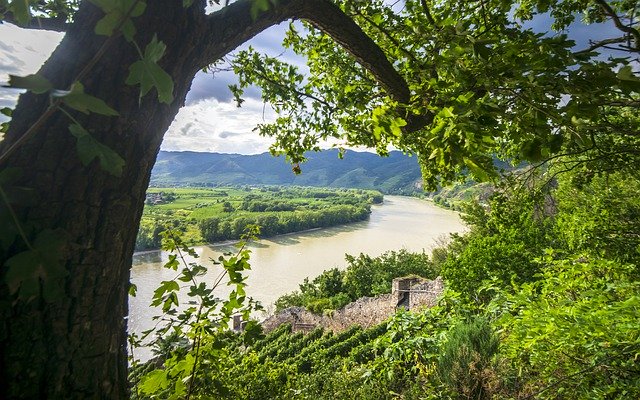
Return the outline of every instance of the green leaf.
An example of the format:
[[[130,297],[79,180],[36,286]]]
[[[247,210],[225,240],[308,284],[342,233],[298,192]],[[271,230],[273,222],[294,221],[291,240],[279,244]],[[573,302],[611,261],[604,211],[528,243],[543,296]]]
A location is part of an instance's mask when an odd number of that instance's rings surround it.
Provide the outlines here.
[[[131,297],[135,297],[137,294],[137,285],[130,283],[129,289],[128,292]]]
[[[111,36],[118,25],[122,19],[122,15],[116,12],[110,12],[105,15],[102,19],[97,22],[94,31],[97,35]]]
[[[179,265],[179,260],[178,262],[177,257],[175,254],[171,254],[169,255],[169,259],[167,262],[164,266],[164,268],[168,269],[177,270],[177,269]]]
[[[126,80],[127,85],[133,85],[140,84],[140,99],[148,93],[154,86],[157,90],[159,102],[170,104],[173,100],[173,92],[174,84],[171,76],[156,63],[164,54],[166,46],[163,42],[157,40],[155,35],[152,40],[145,48],[143,59],[135,62],[129,68],[129,74]]]
[[[155,370],[145,375],[140,386],[141,391],[146,394],[152,394],[160,390],[165,389],[169,386],[168,372],[164,370]]]
[[[180,288],[177,282],[173,281],[162,281],[160,285],[154,292],[153,299],[162,299],[165,293],[170,292],[179,291]]]
[[[64,104],[74,109],[87,114],[91,112],[109,116],[117,116],[120,114],[110,107],[102,100],[96,97],[84,93],[84,87],[80,82],[76,82],[72,87],[71,91],[54,91],[52,94],[53,97],[61,98]]]
[[[150,62],[156,62],[160,60],[164,54],[166,50],[166,45],[162,41],[158,41],[155,34],[151,42],[146,46],[144,54],[144,59]]]
[[[115,176],[121,176],[125,161],[114,151],[96,140],[81,126],[74,123],[69,126],[70,133],[77,138],[77,153],[84,166],[89,165],[97,157],[102,169]]]
[[[131,11],[130,16],[133,18],[137,17],[142,15],[146,9],[146,5],[147,5],[145,1],[130,0],[123,1],[127,10],[132,6],[134,1],[137,1],[133,10]]]
[[[146,2],[137,0],[89,0],[105,12],[105,16],[97,22],[94,31],[97,35],[112,36],[118,28],[123,34],[127,41],[131,42],[135,34],[136,30],[131,18],[137,17],[143,14],[146,8]]]
[[[30,4],[29,0],[14,0],[9,3],[9,11],[13,12],[15,20],[20,25],[24,25],[28,23],[31,19]]]
[[[453,112],[453,108],[451,107],[443,107],[441,110],[440,114],[447,118],[451,118],[455,117],[455,114]]]
[[[491,49],[485,45],[481,43],[473,43],[473,49],[474,55],[482,60],[488,60],[491,54]]]
[[[631,81],[640,82],[640,78],[636,77],[634,74],[631,66],[628,65],[623,67],[619,70],[617,75],[618,79],[627,81]]]
[[[617,77],[620,81],[619,87],[625,92],[633,91],[636,92],[640,92],[640,78],[634,75],[632,67],[627,65],[619,70]]]
[[[38,234],[32,245],[31,249],[17,254],[5,262],[6,271],[5,280],[11,294],[17,293],[20,299],[28,301],[40,295],[41,282],[43,291],[42,295],[45,301],[49,302],[59,298],[63,291],[58,280],[67,275],[67,271],[59,262],[62,247],[66,241],[66,236],[62,230],[44,230]]]
[[[175,306],[179,306],[179,304],[178,297],[176,292],[170,292],[163,304],[162,309],[163,312],[167,312],[171,309],[171,305],[174,304]]]
[[[472,160],[468,158],[464,158],[464,162],[466,166],[467,166],[474,176],[478,181],[486,181],[490,180],[490,176],[488,172],[477,164]]]
[[[8,107],[2,107],[4,108],[0,109],[0,114],[4,115],[10,118],[12,116],[13,110],[12,108]]]
[[[391,120],[390,125],[391,132],[394,136],[399,137],[402,135],[402,127],[407,125],[406,121],[402,118],[398,117]]]
[[[47,92],[52,89],[53,89],[53,85],[45,78],[37,74],[34,74],[23,77],[13,75],[9,75],[9,83],[6,87],[25,89],[37,94],[42,94]]]

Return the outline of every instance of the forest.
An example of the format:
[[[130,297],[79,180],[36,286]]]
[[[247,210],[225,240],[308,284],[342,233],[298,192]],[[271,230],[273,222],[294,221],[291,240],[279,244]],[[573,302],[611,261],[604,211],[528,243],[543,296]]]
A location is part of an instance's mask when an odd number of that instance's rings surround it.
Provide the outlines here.
[[[1,111],[0,173],[0,398],[279,398],[623,399],[640,397],[639,348],[638,212],[640,121],[640,31],[637,0],[475,0],[469,1],[387,0],[213,0],[0,0],[0,21],[27,29],[65,32],[61,42],[35,74],[10,74],[2,88],[20,97]],[[243,244],[258,232],[250,226],[236,252],[215,260],[225,271],[215,282],[205,281],[207,266],[186,260],[198,255],[174,228],[163,233],[162,248],[172,254],[166,265],[176,276],[159,284],[151,304],[160,308],[157,329],[138,336],[128,334],[128,298],[137,291],[130,281],[132,259],[152,171],[166,133],[196,85],[196,73],[233,71],[237,79],[224,90],[240,108],[256,95],[273,110],[274,120],[260,119],[252,130],[271,141],[270,154],[284,156],[294,174],[304,173],[306,154],[328,145],[338,147],[337,164],[349,146],[365,146],[386,157],[394,149],[415,156],[421,166],[422,186],[428,192],[467,179],[492,185],[493,194],[464,207],[469,233],[455,236],[421,263],[444,279],[447,289],[437,306],[418,312],[399,312],[383,326],[331,334],[320,330],[305,336],[282,329],[266,334],[250,315],[261,306],[249,299],[243,272],[251,268],[250,253]],[[349,277],[335,274],[311,280],[289,299],[327,313],[350,297]],[[244,45],[261,33],[284,22],[278,39],[306,65]],[[153,338],[158,356],[152,363],[136,363],[135,352],[145,338]],[[244,333],[236,336],[226,329],[237,314],[245,323]],[[496,158],[515,166],[528,166],[509,176],[494,162]],[[214,289],[225,284],[233,288],[229,296],[218,298]],[[359,255],[351,264],[370,262]],[[371,263],[393,262],[394,255]],[[376,283],[371,293],[387,290]]]
[[[147,199],[136,241],[136,250],[159,249],[161,245],[161,232],[167,229],[174,229],[179,231],[186,242],[193,244],[210,243],[241,238],[250,225],[260,226],[260,237],[265,237],[317,228],[323,228],[367,219],[371,211],[369,206],[383,202],[383,196],[379,192],[370,190],[288,187],[246,187],[224,187],[215,189],[179,188],[150,188],[147,192]]]

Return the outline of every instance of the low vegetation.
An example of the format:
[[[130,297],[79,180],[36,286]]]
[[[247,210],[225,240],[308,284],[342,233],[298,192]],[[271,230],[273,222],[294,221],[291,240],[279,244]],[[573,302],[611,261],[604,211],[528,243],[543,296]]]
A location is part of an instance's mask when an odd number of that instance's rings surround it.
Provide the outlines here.
[[[200,243],[239,239],[250,225],[260,225],[260,236],[264,237],[316,228],[328,227],[367,219],[370,213],[370,205],[382,202],[382,194],[376,191],[355,189],[339,189],[271,186],[267,187],[243,187],[204,188],[150,188],[147,193],[147,199],[136,243],[136,250],[156,249],[160,247],[160,233],[168,227],[180,231],[185,241],[192,243]]]
[[[278,305],[299,304],[318,309],[337,307],[352,297],[388,292],[389,278],[397,273],[442,274],[448,287],[437,306],[421,311],[399,311],[383,324],[367,329],[356,326],[342,332],[328,332],[318,329],[308,333],[293,332],[286,324],[264,336],[255,325],[244,334],[213,333],[206,339],[215,344],[216,351],[198,351],[193,345],[164,352],[165,366],[146,364],[147,371],[135,376],[139,398],[170,397],[184,385],[165,371],[184,360],[194,360],[190,398],[271,399],[622,399],[640,398],[640,279],[640,236],[640,200],[640,179],[619,173],[603,173],[586,176],[582,170],[553,179],[530,179],[526,185],[499,187],[486,206],[469,204],[464,217],[470,227],[467,234],[453,236],[448,244],[436,250],[430,258],[423,254],[389,253],[375,259],[364,255],[349,258],[349,266],[345,271],[331,270],[302,285],[299,291],[281,298]]]

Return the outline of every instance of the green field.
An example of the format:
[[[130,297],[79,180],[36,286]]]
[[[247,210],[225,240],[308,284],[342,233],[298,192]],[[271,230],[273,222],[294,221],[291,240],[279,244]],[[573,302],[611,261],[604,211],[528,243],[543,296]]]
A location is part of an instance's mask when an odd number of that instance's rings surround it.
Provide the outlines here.
[[[243,234],[248,225],[260,225],[262,237],[336,225],[367,219],[370,212],[370,204],[382,202],[382,195],[376,191],[356,189],[341,189],[269,186],[265,187],[176,188],[149,188],[136,245],[137,250],[154,249],[160,246],[160,232],[169,227],[179,229],[187,241],[196,244],[226,240],[237,239]]]

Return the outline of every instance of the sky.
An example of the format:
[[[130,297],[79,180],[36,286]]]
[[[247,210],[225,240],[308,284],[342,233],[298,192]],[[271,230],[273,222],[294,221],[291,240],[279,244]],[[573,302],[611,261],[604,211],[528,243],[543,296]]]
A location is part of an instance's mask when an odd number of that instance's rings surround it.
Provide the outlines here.
[[[263,103],[260,97],[260,91],[256,88],[245,89],[245,100],[241,108],[237,107],[227,86],[237,81],[233,73],[228,71],[212,73],[199,72],[193,82],[184,107],[180,111],[165,135],[161,150],[178,151],[192,151],[249,154],[255,154],[267,152],[274,139],[262,137],[253,131],[257,124],[273,121],[276,115],[269,105]],[[7,83],[9,74],[22,76],[35,73],[59,43],[64,34],[53,32],[21,29],[10,24],[0,24],[0,86]],[[239,49],[245,48],[250,45],[259,50],[274,56],[280,55],[285,60],[303,67],[304,60],[290,52],[285,52],[280,45],[288,24],[287,22],[264,31]],[[0,87],[0,108],[14,106],[21,91],[13,89]]]
[[[269,105],[263,104],[260,98],[260,92],[257,88],[245,90],[245,101],[241,108],[237,107],[227,86],[236,81],[234,73],[227,71],[213,73],[199,72],[192,83],[191,90],[187,95],[186,104],[180,111],[165,135],[162,150],[181,151],[197,151],[226,153],[255,154],[267,151],[273,140],[260,136],[253,130],[257,124],[273,121],[276,115]],[[61,40],[63,34],[52,32],[21,29],[9,24],[0,24],[0,85],[6,83],[9,74],[24,75],[35,73]],[[304,60],[290,52],[285,52],[280,44],[289,23],[284,23],[263,32],[239,49],[245,48],[250,45],[258,50],[274,56],[280,55],[284,60],[300,66],[304,70]],[[0,87],[0,108],[14,106],[20,92],[16,90]],[[582,48],[587,46],[584,25],[577,24],[572,27],[570,34],[578,43],[577,47]],[[548,27],[549,20],[542,19],[528,24],[537,31]],[[610,25],[595,29],[605,37],[612,37],[615,33]],[[594,27],[587,28],[593,35]],[[327,143],[325,147],[330,147],[334,143]]]

